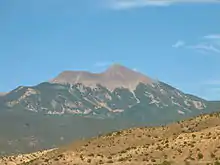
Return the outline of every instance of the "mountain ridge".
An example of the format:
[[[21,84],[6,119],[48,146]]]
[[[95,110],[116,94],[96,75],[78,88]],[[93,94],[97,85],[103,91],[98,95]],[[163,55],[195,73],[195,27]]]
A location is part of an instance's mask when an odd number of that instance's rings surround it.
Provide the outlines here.
[[[90,87],[94,87],[98,84],[102,85],[108,88],[108,89],[113,90],[118,87],[122,87],[134,90],[136,86],[140,83],[150,84],[153,83],[153,80],[145,75],[136,71],[134,71],[124,66],[117,64],[113,64],[107,69],[103,72],[98,73],[94,73],[86,71],[65,71],[61,73],[55,78],[49,81],[49,82],[53,83],[66,84],[72,84],[81,83],[85,85]]]
[[[123,129],[138,126],[152,126],[165,124],[196,116],[201,114],[214,112],[220,110],[220,102],[211,102],[193,95],[187,94],[161,81],[151,81],[141,74],[126,68],[117,65],[112,67],[105,72],[112,88],[106,87],[103,83],[90,86],[85,83],[59,83],[43,82],[34,86],[21,86],[13,90],[5,95],[0,97],[0,129],[3,133],[0,139],[0,148],[2,148],[2,153],[6,154],[35,151],[41,149],[50,148],[53,146],[59,146],[82,137],[87,138],[93,135],[98,135],[100,130],[106,132],[113,130]],[[112,85],[110,79],[120,80]],[[130,81],[135,87],[129,88]],[[120,70],[124,74],[118,74],[117,70]],[[127,82],[123,88],[123,81]],[[134,74],[135,76],[128,77]]]
[[[10,109],[24,109],[35,112],[42,112],[48,114],[63,114],[67,113],[76,115],[93,116],[104,118],[120,116],[130,109],[138,109],[137,112],[146,109],[150,110],[143,113],[149,114],[152,108],[152,114],[157,109],[161,109],[174,108],[177,113],[183,115],[195,112],[195,110],[203,111],[207,109],[208,101],[193,95],[187,94],[167,84],[160,81],[156,81],[141,73],[128,68],[119,64],[113,64],[103,72],[99,73],[94,73],[86,71],[66,71],[62,72],[56,77],[50,81],[41,83],[35,86],[31,86],[27,87],[23,86],[19,87],[3,96],[0,101],[3,102],[4,106]],[[200,114],[200,112],[196,112],[196,114]]]

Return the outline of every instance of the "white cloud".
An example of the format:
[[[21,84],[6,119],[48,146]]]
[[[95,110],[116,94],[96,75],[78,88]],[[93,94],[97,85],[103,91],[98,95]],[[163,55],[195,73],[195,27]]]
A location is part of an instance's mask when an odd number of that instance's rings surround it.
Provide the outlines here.
[[[220,53],[220,49],[210,44],[196,44],[198,45],[188,46],[188,48],[196,49],[197,50],[201,50],[207,52]]]
[[[214,34],[210,35],[204,36],[205,39],[220,39],[220,34]]]
[[[204,40],[205,39],[209,42],[213,44],[215,47],[219,47],[220,50],[220,34],[212,34],[210,35],[204,36]]]
[[[177,48],[182,47],[190,49],[193,49],[200,53],[205,54],[211,53],[215,53],[220,54],[220,34],[210,34],[212,35],[207,35],[202,37],[202,39],[200,39],[197,43],[191,44],[187,44],[184,42],[180,40],[175,43],[172,47]]]
[[[167,6],[180,3],[205,3],[209,4],[220,3],[220,1],[218,0],[107,0],[109,6],[114,9],[126,9],[139,7],[154,6]]]
[[[154,1],[150,0],[112,0],[111,3],[110,2],[112,8],[117,9],[126,9],[139,7],[150,6],[166,6],[170,4],[168,3],[170,2],[161,0],[157,1],[159,0]]]
[[[185,42],[180,40],[178,41],[173,45],[171,46],[175,48],[183,47],[185,44]]]

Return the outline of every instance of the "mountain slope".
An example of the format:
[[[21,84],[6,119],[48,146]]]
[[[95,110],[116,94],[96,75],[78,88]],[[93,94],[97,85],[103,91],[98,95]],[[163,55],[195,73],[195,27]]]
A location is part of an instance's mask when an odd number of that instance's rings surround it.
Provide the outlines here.
[[[140,83],[133,92],[126,88],[117,88],[112,91],[105,87],[98,84],[96,88],[87,87],[82,84],[65,84],[67,85],[60,84],[42,83],[33,87],[20,87],[4,96],[4,106],[11,110],[25,109],[25,110],[47,114],[71,114],[88,117],[109,118],[113,118],[119,116],[125,116],[128,114],[133,113],[143,115],[153,116],[154,118],[161,117],[157,115],[161,115],[165,119],[167,118],[163,115],[167,115],[168,119],[173,119],[173,116],[169,116],[172,114],[178,117],[190,116],[213,111],[207,106],[209,105],[207,101],[184,93],[174,88],[170,88],[166,83],[159,82],[148,85]]]
[[[39,150],[57,147],[72,142],[70,141],[78,140],[84,138],[89,138],[104,133],[108,133],[109,131],[120,130],[120,129],[132,127],[129,121],[110,119],[100,120],[89,118],[79,117],[81,116],[65,115],[60,116],[58,115],[46,115],[24,111],[20,111],[10,112],[0,111],[0,130],[1,134],[0,139],[0,155],[12,155],[16,154],[23,153],[35,152]]]
[[[153,112],[164,110],[168,108],[170,113],[176,114],[180,116],[184,116],[198,114],[209,111],[213,111],[207,106],[211,105],[206,100],[190,95],[188,95],[162,82],[157,82],[150,84],[139,83],[134,91],[127,88],[116,88],[112,91],[104,86],[97,84],[95,88],[89,87],[81,83],[73,84],[60,84],[42,83],[33,87],[20,87],[4,96],[4,104],[6,108],[13,109],[25,109],[30,111],[46,113],[47,114],[71,114],[94,117],[105,117],[103,118],[113,117],[127,112],[130,110],[137,109],[140,111],[144,111],[143,113],[149,114],[151,108]]]
[[[218,164],[220,160],[220,149],[219,151],[220,143],[220,113],[215,113],[210,115],[203,115],[183,121],[177,123],[173,123],[166,126],[158,127],[145,127],[129,129],[117,132],[114,132],[90,139],[78,141],[71,144],[55,150],[42,152],[28,155],[30,156],[29,163],[27,160],[27,155],[15,157],[7,157],[0,160],[3,163],[8,160],[20,162],[27,162],[21,165],[31,165],[40,164],[44,165],[73,164],[83,165],[88,164],[138,164],[160,164],[167,165],[171,164],[178,165],[182,165],[189,164],[193,165],[204,164]]]

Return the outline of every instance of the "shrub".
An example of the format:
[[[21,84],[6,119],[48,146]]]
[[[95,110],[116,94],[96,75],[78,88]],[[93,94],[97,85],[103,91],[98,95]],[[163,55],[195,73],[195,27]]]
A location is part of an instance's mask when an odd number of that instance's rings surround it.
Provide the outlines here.
[[[216,165],[220,165],[220,162],[217,161],[213,164]]]
[[[198,155],[198,159],[202,159],[203,158],[203,154],[202,153],[198,153],[197,157]]]
[[[113,160],[108,160],[107,163],[114,163]]]
[[[171,165],[171,162],[165,161],[164,162],[159,165]]]
[[[215,158],[215,154],[212,153],[210,154],[211,158]]]

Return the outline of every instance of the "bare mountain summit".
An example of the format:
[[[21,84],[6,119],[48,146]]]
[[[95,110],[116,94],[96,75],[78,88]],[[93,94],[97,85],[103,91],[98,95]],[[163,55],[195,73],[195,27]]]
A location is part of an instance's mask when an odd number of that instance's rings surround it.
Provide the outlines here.
[[[115,65],[110,66],[107,70],[101,73],[93,73],[85,71],[65,71],[60,74],[54,79],[49,82],[63,84],[72,84],[81,83],[87,86],[92,87],[96,87],[97,84],[99,84],[106,87],[111,90],[114,90],[115,88],[122,87],[130,89],[130,90],[134,90],[139,83],[149,84],[153,83],[153,80],[146,76],[138,72],[132,70],[124,66],[117,64],[113,64]]]

